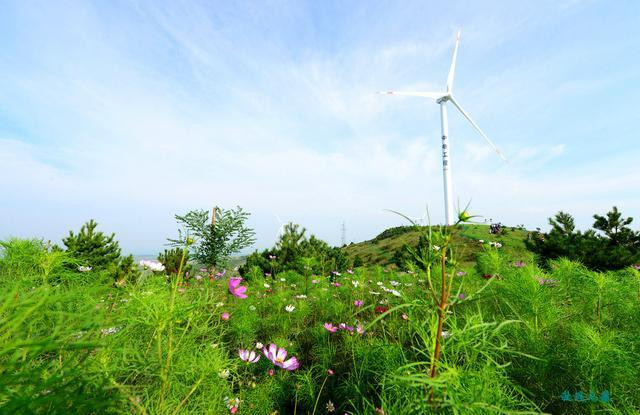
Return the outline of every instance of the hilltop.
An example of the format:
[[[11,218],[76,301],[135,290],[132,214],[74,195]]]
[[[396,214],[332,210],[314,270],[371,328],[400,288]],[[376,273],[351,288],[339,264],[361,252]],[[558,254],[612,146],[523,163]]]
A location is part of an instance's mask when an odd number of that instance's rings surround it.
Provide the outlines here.
[[[498,242],[502,244],[502,249],[513,257],[531,257],[523,242],[529,231],[520,227],[504,227],[502,235],[494,235],[489,232],[489,225],[472,224],[474,225],[463,225],[461,232],[456,235],[454,244],[458,258],[464,266],[473,263],[476,255],[482,248],[479,240]],[[372,239],[357,243],[352,243],[342,248],[350,261],[359,256],[364,263],[374,265],[391,265],[394,254],[406,244],[412,246],[416,245],[420,235],[427,227],[419,226],[401,226],[387,229]]]

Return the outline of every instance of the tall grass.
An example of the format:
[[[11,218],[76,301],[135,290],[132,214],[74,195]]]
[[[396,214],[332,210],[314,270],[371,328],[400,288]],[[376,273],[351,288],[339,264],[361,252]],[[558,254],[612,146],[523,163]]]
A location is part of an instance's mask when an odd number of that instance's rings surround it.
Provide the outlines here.
[[[335,287],[327,276],[282,273],[268,279],[256,277],[247,282],[249,298],[243,300],[229,295],[226,279],[194,281],[148,273],[135,284],[115,287],[107,274],[77,271],[71,259],[37,241],[15,239],[3,242],[0,254],[0,413],[57,413],[222,414],[231,412],[224,398],[241,398],[238,414],[325,414],[332,404],[336,413],[372,414],[383,409],[386,414],[589,413],[634,413],[640,405],[640,273],[631,269],[613,273],[594,273],[571,261],[556,261],[548,274],[537,268],[529,258],[510,257],[498,248],[480,252],[476,267],[465,269],[466,275],[457,277],[444,323],[437,377],[429,376],[438,332],[438,312],[428,300],[424,272],[412,274],[364,267],[334,279],[342,285]],[[288,372],[275,367],[265,358],[252,365],[238,359],[238,348],[255,349],[255,342],[280,345],[301,362],[299,370]],[[560,399],[563,391],[610,392],[610,402],[571,402]],[[365,334],[345,330],[329,333],[323,323],[361,325]],[[225,311],[231,315],[227,321],[220,318]],[[287,304],[296,307],[291,313],[285,310]],[[439,282],[434,278],[434,289],[439,292]],[[488,272],[496,278],[481,278]],[[356,308],[355,299],[365,302]],[[539,280],[556,280],[542,285]]]

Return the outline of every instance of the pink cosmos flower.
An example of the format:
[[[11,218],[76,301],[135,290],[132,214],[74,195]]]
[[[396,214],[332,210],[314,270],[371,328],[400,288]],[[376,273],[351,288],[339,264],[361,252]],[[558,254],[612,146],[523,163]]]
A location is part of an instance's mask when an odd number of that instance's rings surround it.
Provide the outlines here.
[[[354,274],[354,271],[351,269],[347,269],[347,273],[350,274]]]
[[[364,334],[365,332],[363,325],[360,323],[358,323],[356,329],[357,333],[360,334]]]
[[[338,327],[342,330],[347,330],[352,332],[355,329],[351,326],[349,326],[344,323],[340,323]]]
[[[403,320],[408,320],[409,318],[407,314],[403,313],[401,317],[402,317]]]
[[[248,363],[255,363],[259,361],[261,356],[254,351],[249,351],[245,349],[240,349],[238,353],[240,358],[244,361]]]
[[[283,348],[278,348],[275,344],[271,343],[268,349],[265,346],[263,349],[263,354],[275,365],[280,367],[285,370],[291,371],[295,370],[299,367],[299,363],[296,357],[293,357],[287,360],[285,360],[287,356],[287,351]]]
[[[514,264],[515,267],[521,268],[526,266],[525,262],[521,260],[517,261]]]
[[[459,271],[457,272],[456,273],[457,276],[462,276],[466,275],[466,272],[462,271]]]
[[[312,284],[318,284],[319,282],[319,280],[315,279],[313,281],[312,279]]]
[[[464,300],[466,297],[467,296],[463,293],[461,293],[457,295],[459,296],[457,297],[461,300]]]
[[[330,368],[327,370],[327,374],[331,376],[332,374],[333,376],[335,372],[331,369]]]
[[[324,325],[323,325],[325,329],[331,332],[335,332],[339,329],[338,328],[334,326],[330,323],[324,323]]]
[[[245,293],[248,287],[244,286],[240,286],[240,284],[242,280],[242,278],[230,278],[228,286],[229,288],[230,293],[234,295],[234,296],[242,299],[246,299],[248,297]]]
[[[271,376],[273,376],[275,373],[274,369],[272,368],[271,367],[268,371],[268,375]]]
[[[363,301],[361,300],[355,300],[354,303],[355,307],[361,307],[363,305]]]
[[[221,319],[226,321],[230,319],[230,314],[227,312],[225,312],[221,314]]]
[[[340,287],[342,284],[338,282],[335,282],[331,284],[336,287]]]

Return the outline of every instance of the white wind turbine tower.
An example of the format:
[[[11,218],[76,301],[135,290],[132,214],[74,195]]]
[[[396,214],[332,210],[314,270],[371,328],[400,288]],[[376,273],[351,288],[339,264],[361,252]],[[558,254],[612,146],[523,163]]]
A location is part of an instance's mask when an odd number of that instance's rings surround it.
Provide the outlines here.
[[[447,79],[446,92],[415,92],[409,91],[405,92],[391,91],[384,91],[379,93],[383,94],[411,96],[428,98],[433,100],[440,105],[441,117],[442,143],[443,173],[445,203],[446,221],[446,225],[452,225],[454,222],[451,170],[449,155],[448,124],[447,111],[446,105],[449,100],[470,123],[476,131],[480,134],[505,162],[507,161],[502,153],[470,117],[468,113],[464,110],[454,98],[452,94],[457,55],[460,39],[460,32],[458,32],[450,70]]]

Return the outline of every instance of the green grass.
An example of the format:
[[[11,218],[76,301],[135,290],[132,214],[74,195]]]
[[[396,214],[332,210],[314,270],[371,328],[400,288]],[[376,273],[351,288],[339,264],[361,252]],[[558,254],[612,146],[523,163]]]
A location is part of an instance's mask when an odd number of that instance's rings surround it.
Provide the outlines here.
[[[454,238],[454,243],[457,248],[457,256],[458,260],[468,266],[473,263],[478,252],[482,252],[482,245],[477,242],[481,240],[498,242],[502,244],[505,252],[513,257],[530,258],[531,254],[527,251],[523,242],[527,235],[528,231],[515,228],[506,228],[506,235],[490,235],[488,225],[477,225],[462,225],[462,231]],[[425,227],[402,227],[397,234],[393,235],[392,228],[382,233],[377,237],[371,240],[348,245],[342,249],[351,261],[358,255],[368,265],[389,265],[395,252],[405,245],[416,246],[420,233],[424,231]],[[385,237],[385,233],[392,233],[390,237]]]
[[[377,407],[389,414],[500,414],[531,413],[576,414],[634,414],[640,406],[640,273],[632,269],[598,274],[570,261],[556,261],[546,273],[527,258],[515,232],[491,240],[503,242],[502,250],[478,245],[476,239],[488,239],[485,226],[466,227],[458,241],[477,257],[462,267],[466,275],[454,277],[451,311],[443,327],[447,332],[437,378],[428,376],[438,316],[425,291],[425,273],[411,274],[372,265],[337,278],[341,286],[333,286],[328,276],[315,276],[306,298],[299,297],[304,291],[305,277],[292,272],[247,282],[247,300],[230,295],[226,280],[190,280],[188,285],[176,285],[176,278],[146,273],[139,282],[115,288],[104,273],[79,273],[64,253],[50,252],[37,241],[7,240],[0,252],[0,413],[230,414],[224,398],[241,398],[237,414],[326,414],[330,401],[338,414],[374,414]],[[244,363],[238,356],[238,348],[254,349],[257,342],[278,344],[300,360],[300,369],[288,372],[275,366],[263,356],[256,364]],[[561,399],[563,391],[604,392],[610,392],[610,402],[566,402]],[[365,334],[341,330],[330,334],[323,323],[361,325]],[[540,285],[540,278],[557,280],[553,285]],[[527,263],[524,267],[513,266],[521,258]],[[356,307],[353,300],[363,300],[363,307]],[[485,272],[499,277],[484,280]],[[409,232],[394,239],[413,237]]]

